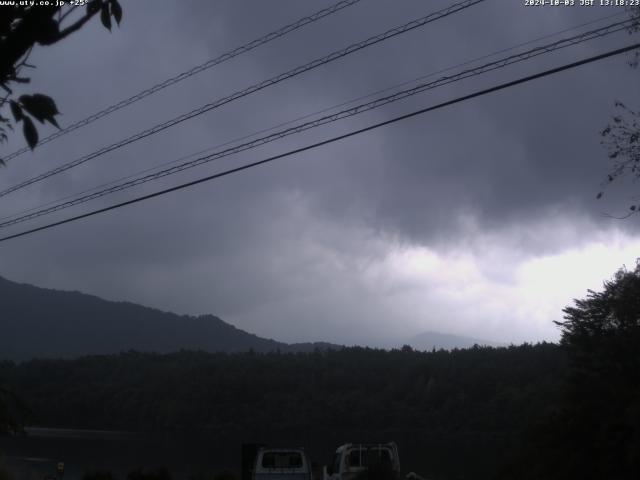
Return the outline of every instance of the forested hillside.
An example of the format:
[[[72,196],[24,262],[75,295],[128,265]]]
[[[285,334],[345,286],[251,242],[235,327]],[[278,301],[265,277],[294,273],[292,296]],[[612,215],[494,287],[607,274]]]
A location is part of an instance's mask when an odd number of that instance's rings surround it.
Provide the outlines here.
[[[289,344],[259,337],[239,329],[212,315],[190,316],[171,313],[126,302],[107,301],[88,294],[47,289],[13,282],[0,277],[0,301],[2,308],[0,319],[0,359],[22,360],[37,358],[74,357],[93,354],[109,354],[132,350],[166,353],[186,349],[211,351],[236,352],[252,350],[260,352],[280,351],[311,351],[315,348],[325,348],[331,345],[322,342],[312,343]]]

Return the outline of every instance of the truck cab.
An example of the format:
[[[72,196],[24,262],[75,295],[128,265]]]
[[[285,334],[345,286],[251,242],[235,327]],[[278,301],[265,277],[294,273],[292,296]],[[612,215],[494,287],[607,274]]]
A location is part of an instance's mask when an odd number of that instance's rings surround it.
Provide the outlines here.
[[[251,478],[254,480],[312,480],[312,467],[308,456],[303,448],[282,448],[262,447],[257,450]]]
[[[368,473],[370,478],[396,480],[400,479],[400,466],[397,446],[394,442],[384,443],[356,444],[347,443],[337,448],[331,465],[324,468],[323,480],[354,480],[366,477]]]

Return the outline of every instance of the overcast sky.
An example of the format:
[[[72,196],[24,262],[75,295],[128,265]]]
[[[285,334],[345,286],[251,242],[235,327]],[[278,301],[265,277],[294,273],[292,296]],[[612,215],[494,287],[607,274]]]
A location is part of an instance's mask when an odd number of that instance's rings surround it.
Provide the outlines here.
[[[615,112],[615,99],[638,107],[640,71],[628,67],[629,56],[620,56],[443,109],[211,182],[85,220],[0,244],[0,276],[55,289],[76,290],[115,300],[126,300],[183,314],[212,313],[241,328],[282,341],[326,341],[364,344],[405,337],[431,330],[505,342],[557,340],[562,307],[598,287],[624,264],[632,267],[640,253],[639,219],[613,220],[602,213],[623,214],[638,184],[611,188],[602,200],[594,199],[610,166],[598,135]],[[489,0],[461,12],[286,81],[0,199],[0,216],[13,214],[258,131],[513,46],[622,11],[621,7],[526,7],[523,0]],[[59,45],[33,50],[32,84],[22,91],[47,93],[57,100],[62,127],[176,74],[331,4],[331,0],[123,1],[124,20],[111,34],[96,19]],[[2,189],[168,119],[353,43],[447,6],[448,0],[363,0],[356,5],[191,78],[10,162],[0,173]],[[634,37],[621,33],[432,91],[386,107],[56,214],[1,231],[3,235],[83,212],[301,146],[506,81],[632,43]],[[16,133],[0,149],[5,155],[24,145],[22,136]],[[580,29],[591,29],[615,21],[619,16]],[[543,43],[575,34],[576,30],[537,43]]]

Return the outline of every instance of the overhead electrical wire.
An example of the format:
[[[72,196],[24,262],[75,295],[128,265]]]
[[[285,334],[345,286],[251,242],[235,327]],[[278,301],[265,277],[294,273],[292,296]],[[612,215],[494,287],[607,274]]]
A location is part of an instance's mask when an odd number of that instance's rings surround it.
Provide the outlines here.
[[[84,203],[117,192],[137,186],[216,160],[248,150],[282,138],[362,113],[406,98],[432,89],[524,61],[565,48],[621,31],[628,27],[630,19],[586,32],[548,44],[462,71],[456,74],[442,77],[434,81],[426,83],[362,104],[299,125],[232,147],[147,175],[123,182],[83,196],[10,219],[0,222],[0,228],[4,228]]]
[[[205,177],[152,193],[62,220],[0,238],[0,243],[13,239],[93,216],[190,187],[280,159],[342,140],[366,132],[436,110],[528,82],[601,60],[640,48],[640,42],[631,45],[617,49],[531,75],[504,83],[428,107],[340,135],[302,147],[298,148],[254,162],[230,169]]]
[[[295,123],[368,98],[453,70],[504,53],[550,38],[590,25],[627,14],[624,10],[605,16],[549,34],[466,61],[413,79],[378,90],[302,116],[229,140],[208,147],[187,155],[146,168],[102,184],[47,202],[43,204],[0,217],[0,221],[15,217],[94,191],[135,177],[169,165],[174,164],[216,149]]]
[[[507,52],[550,38],[590,25],[627,14],[624,10],[605,16],[549,34],[469,60],[407,81],[387,87],[323,109],[248,134],[205,148],[193,153],[150,167],[93,187],[47,202],[43,204],[1,217],[0,222],[4,220],[22,215],[62,201],[77,197],[90,192],[133,178],[137,176],[202,154],[206,152],[232,144],[294,123],[374,96],[383,93],[462,67]]]
[[[208,147],[187,155],[146,168],[102,184],[59,198],[49,201],[43,204],[0,217],[0,222],[38,210],[48,206],[98,190],[169,165],[174,164],[216,149],[289,125],[294,123],[374,96],[383,93],[465,66],[507,52],[550,38],[616,17],[626,15],[626,11],[620,11],[616,13],[604,16],[549,34],[539,37],[460,63],[445,68],[431,73],[360,96],[284,122]]]
[[[98,150],[13,186],[0,191],[0,197],[5,196],[15,191],[75,167],[95,158],[171,127],[221,106],[298,75],[363,49],[461,11],[486,0],[465,0],[412,21],[334,52],[308,63],[219,99],[186,113],[131,136],[125,139]]]
[[[289,135],[373,109],[424,91],[433,88],[474,76],[546,53],[614,33],[626,29],[629,21],[615,23],[599,29],[587,32],[546,45],[465,71],[449,77],[443,77],[433,82],[402,91],[390,96],[330,115],[244,144],[191,161],[169,169],[109,188],[46,209],[42,209],[29,215],[24,215],[6,222],[0,222],[0,228],[9,226],[69,207],[77,205],[96,198],[132,187],[230,155],[253,148]],[[181,157],[181,159],[192,157],[202,152]],[[113,181],[106,185],[112,185],[118,181]],[[11,215],[5,218],[16,217]],[[175,160],[167,163],[175,163]]]
[[[330,6],[298,20],[281,28],[207,61],[190,69],[163,81],[134,95],[109,106],[85,118],[55,132],[39,141],[37,147],[41,146],[89,124],[114,112],[132,104],[179,82],[263,45],[339,11],[362,0],[342,0]],[[5,163],[29,151],[30,147],[26,146],[2,158]]]

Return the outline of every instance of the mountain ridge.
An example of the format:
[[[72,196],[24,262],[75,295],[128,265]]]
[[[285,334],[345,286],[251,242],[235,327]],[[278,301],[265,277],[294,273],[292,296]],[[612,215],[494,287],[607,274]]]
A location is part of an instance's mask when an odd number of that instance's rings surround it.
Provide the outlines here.
[[[323,342],[289,344],[269,338],[263,338],[240,329],[211,314],[195,316],[177,314],[125,301],[109,301],[96,296],[79,292],[41,288],[29,284],[13,282],[0,276],[0,336],[0,358],[19,361],[34,358],[69,358],[87,355],[118,353],[131,350],[167,353],[184,349],[232,353],[252,350],[258,352],[280,351],[285,352],[307,352],[316,349],[341,348],[341,346]]]
[[[311,352],[315,350],[340,349],[344,346],[325,342],[287,343],[264,337],[242,330],[212,314],[194,316],[177,314],[127,301],[113,301],[77,291],[56,290],[11,281],[0,276],[0,359],[20,361],[36,358],[73,358],[88,355],[112,354],[129,351],[168,353],[184,350],[196,350],[232,353],[252,351],[263,353],[272,352]],[[505,346],[496,342],[431,331],[427,331],[406,339],[396,339],[377,344],[373,348],[393,349],[408,345],[417,350],[468,348],[474,345]]]

